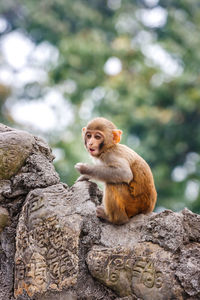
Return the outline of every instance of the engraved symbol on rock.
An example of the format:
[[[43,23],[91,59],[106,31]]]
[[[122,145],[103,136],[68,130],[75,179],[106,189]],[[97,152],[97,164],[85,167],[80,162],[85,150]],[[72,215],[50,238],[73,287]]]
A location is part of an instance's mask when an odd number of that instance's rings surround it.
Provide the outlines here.
[[[91,269],[92,272],[96,275],[101,278],[104,278],[106,275],[108,271],[107,264],[107,255],[105,254],[100,253],[96,254],[95,252],[90,252],[87,260],[90,265]]]
[[[19,238],[17,241],[18,247],[22,249],[22,251],[26,251],[25,250],[28,246],[29,242],[28,241],[27,232],[23,227],[23,229],[19,231],[20,240]]]
[[[155,272],[153,264],[154,263],[148,262],[143,271],[141,280],[144,284],[146,287],[151,288],[154,286],[155,276]]]
[[[49,241],[53,248],[58,249],[63,245],[63,236],[61,230],[58,229],[60,228],[56,228],[54,232],[51,232],[51,235],[49,237]]]
[[[124,257],[118,257],[120,256],[116,257],[115,257],[111,260],[110,265],[111,267],[112,265],[117,269],[122,269],[124,266]]]
[[[157,273],[156,271],[155,285],[157,288],[161,288],[162,286],[162,282],[163,284],[162,279],[162,273],[158,271]]]
[[[46,273],[46,267],[47,269],[46,263],[43,257],[37,253],[32,255],[30,262],[27,266],[27,277],[29,277],[34,285],[38,286],[42,285],[46,283],[47,274]]]
[[[111,259],[108,265],[108,267],[109,281],[112,283],[116,283],[118,281],[120,272],[119,270],[124,268],[124,257],[120,256],[116,255],[118,256],[113,256],[115,257]]]
[[[15,271],[16,273],[16,278],[19,280],[23,280],[25,277],[25,266],[22,260],[18,258],[16,261]]]
[[[76,242],[75,238],[74,240],[71,236],[67,237],[66,238],[66,243],[69,251],[74,252],[75,252],[77,247]]]
[[[50,274],[51,278],[53,278],[55,281],[56,279],[59,280],[60,272],[59,263],[60,262],[55,259],[55,261],[52,260],[50,263],[49,267],[51,272]]]
[[[57,257],[57,252],[54,248],[50,248],[47,254],[47,259],[52,259]]]
[[[113,283],[117,282],[119,278],[119,272],[115,271],[116,272],[112,272],[109,277],[109,280]]]
[[[54,283],[59,284],[63,279],[71,277],[77,273],[77,263],[76,259],[77,255],[77,249],[76,240],[72,232],[68,228],[69,232],[65,232],[60,228],[59,223],[56,217],[57,216],[53,216],[48,218],[45,227],[48,232],[48,245],[51,247],[48,247],[46,256],[47,260],[48,267],[50,272],[50,276]],[[69,243],[71,240],[71,244]]]
[[[134,259],[132,258],[129,258],[125,259],[125,264],[124,262],[125,269],[130,270],[132,270],[134,262]]]
[[[62,224],[56,215],[51,215],[47,217],[45,214],[41,214],[40,218],[31,217],[31,223],[29,227],[22,227],[17,233],[18,236],[17,247],[18,258],[16,258],[16,272],[17,276],[15,276],[15,295],[17,296],[23,293],[24,289],[31,298],[36,293],[41,293],[46,291],[50,287],[53,289],[60,290],[64,287],[69,287],[75,284],[78,271],[78,241],[77,232],[72,229],[72,228]],[[32,213],[44,206],[45,196],[38,195],[38,191],[34,193],[30,197],[26,207],[26,212]],[[23,239],[27,237],[27,241]]]
[[[59,188],[61,189],[56,192],[52,193],[48,193],[48,202],[50,206],[57,206],[58,204],[58,200],[59,198],[59,203],[60,203],[65,199],[66,195],[62,188]]]
[[[30,213],[38,210],[44,206],[43,198],[41,197],[36,197],[38,198],[34,198],[33,202],[32,200],[32,205],[30,209]]]
[[[160,271],[156,271],[153,263],[146,258],[140,258],[136,263],[133,268],[133,277],[134,277],[138,278],[138,282],[140,282],[144,284],[147,288],[152,288],[155,286],[156,288],[160,288],[162,285],[162,274]]]

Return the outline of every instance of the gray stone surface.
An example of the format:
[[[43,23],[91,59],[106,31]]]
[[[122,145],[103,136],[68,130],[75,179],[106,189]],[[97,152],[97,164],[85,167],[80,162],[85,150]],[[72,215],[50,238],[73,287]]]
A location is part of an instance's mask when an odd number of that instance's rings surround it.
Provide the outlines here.
[[[186,300],[200,300],[200,216],[186,209],[178,213],[167,210],[157,214],[139,215],[131,219],[129,223],[121,226],[114,225],[98,220],[95,214],[96,206],[101,203],[102,193],[95,183],[85,181],[76,183],[71,187],[61,183],[52,163],[53,157],[50,148],[44,141],[25,132],[12,129],[0,124],[0,300],[103,300]]]
[[[9,214],[6,208],[0,206],[0,234],[2,230],[3,231],[4,228],[8,225],[9,219]]]
[[[12,130],[5,131],[5,127],[1,128],[3,129],[0,128],[0,179],[9,179],[13,175],[21,168],[29,154],[30,154],[34,143],[34,137],[27,133],[27,132]]]

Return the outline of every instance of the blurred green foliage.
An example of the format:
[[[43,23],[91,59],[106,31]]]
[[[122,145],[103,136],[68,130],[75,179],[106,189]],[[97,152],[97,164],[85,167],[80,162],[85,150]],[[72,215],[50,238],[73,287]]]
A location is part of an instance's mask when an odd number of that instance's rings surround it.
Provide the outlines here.
[[[52,132],[49,141],[58,155],[55,165],[60,175],[62,181],[72,185],[78,175],[73,167],[76,162],[89,160],[83,146],[81,135],[81,128],[92,118],[96,116],[103,116],[111,120],[124,132],[123,141],[147,160],[153,171],[158,192],[158,207],[162,207],[179,210],[186,206],[195,212],[200,213],[200,158],[199,154],[200,142],[200,55],[199,47],[200,41],[200,4],[198,0],[183,0],[177,1],[165,0],[155,1],[107,0],[42,0],[17,1],[12,0],[0,2],[0,14],[7,20],[9,27],[0,37],[14,30],[20,30],[25,34],[37,45],[44,41],[48,41],[59,50],[59,58],[56,65],[49,66],[48,73],[48,83],[44,86],[37,82],[41,95],[46,86],[57,86],[71,83],[74,87],[73,91],[64,90],[63,95],[72,105],[74,121],[63,131]],[[19,102],[26,92],[27,86],[21,92],[21,97],[10,87],[1,85],[0,90],[0,108],[4,107],[10,92]],[[112,57],[118,58],[122,65],[122,70],[114,75],[110,75],[105,69],[105,64]],[[161,24],[148,24],[146,16],[157,9],[157,18],[161,13],[166,20]],[[12,125],[14,121],[10,115],[2,108],[0,117],[0,121]]]

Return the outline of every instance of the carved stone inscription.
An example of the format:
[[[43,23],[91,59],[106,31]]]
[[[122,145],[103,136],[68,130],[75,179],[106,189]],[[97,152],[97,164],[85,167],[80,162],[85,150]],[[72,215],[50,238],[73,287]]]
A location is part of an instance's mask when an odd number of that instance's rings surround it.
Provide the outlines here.
[[[144,284],[147,288],[151,288],[155,287],[159,289],[160,287],[161,289],[163,278],[162,280],[163,275],[161,271],[156,271],[154,266],[153,262],[146,257],[140,257],[136,262],[133,268],[133,274],[132,272],[133,278],[137,278],[136,282]]]
[[[100,248],[99,250],[97,247],[90,251],[87,258],[87,263],[90,271],[93,276],[98,279],[103,283],[104,283],[109,287],[116,291],[120,296],[126,296],[131,294],[131,271],[133,267],[135,260],[130,251],[122,248],[121,247],[114,249]]]
[[[122,297],[131,295],[133,293],[140,298],[147,300],[149,299],[160,300],[168,299],[168,295],[170,296],[172,293],[170,289],[170,284],[172,285],[173,278],[170,283],[171,274],[169,278],[169,270],[165,271],[166,266],[168,266],[167,261],[169,254],[166,258],[166,252],[158,246],[152,245],[156,248],[151,252],[152,243],[142,243],[144,244],[139,244],[133,249],[120,248],[114,249],[95,247],[89,252],[87,259],[87,264],[92,275],[106,285],[114,290],[118,295]],[[155,258],[158,251],[162,256],[162,258]]]
[[[17,132],[13,130],[14,131],[5,132],[1,132],[0,135],[0,180],[3,179],[8,179],[13,175],[21,168],[29,154],[30,154],[32,146],[34,142],[34,141],[33,137],[29,134],[25,132],[17,131]]]
[[[19,222],[17,230],[17,236],[15,264],[16,264],[15,271],[15,297],[16,297],[23,293],[23,289],[31,297],[36,293],[42,293],[48,290],[55,290],[59,291],[65,288],[72,286],[76,283],[78,271],[78,249],[79,235],[80,231],[75,231],[71,223],[70,217],[59,215],[59,211],[53,212],[51,211],[52,201],[48,202],[49,188],[46,189],[46,191],[38,190],[28,196],[27,201],[23,209]],[[58,203],[58,199],[54,199],[54,203]],[[78,217],[75,216],[77,222],[80,223]],[[64,211],[64,208],[61,203],[61,210]],[[57,189],[61,188],[61,184]]]

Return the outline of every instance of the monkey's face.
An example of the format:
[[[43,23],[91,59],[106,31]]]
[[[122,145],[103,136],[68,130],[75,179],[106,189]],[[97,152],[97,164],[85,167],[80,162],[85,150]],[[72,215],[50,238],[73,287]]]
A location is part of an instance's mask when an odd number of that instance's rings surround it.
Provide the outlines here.
[[[87,149],[91,156],[96,157],[98,157],[99,156],[101,152],[101,148],[103,147],[104,141],[104,136],[102,132],[94,130],[87,130],[87,132],[85,134],[85,144]]]
[[[116,128],[114,124],[104,118],[95,118],[94,120],[90,121],[87,125],[87,127],[82,128],[82,133],[85,143],[85,145],[89,153],[94,157],[100,157],[101,154],[106,152],[109,148],[113,147],[116,144],[120,142],[122,131]]]

